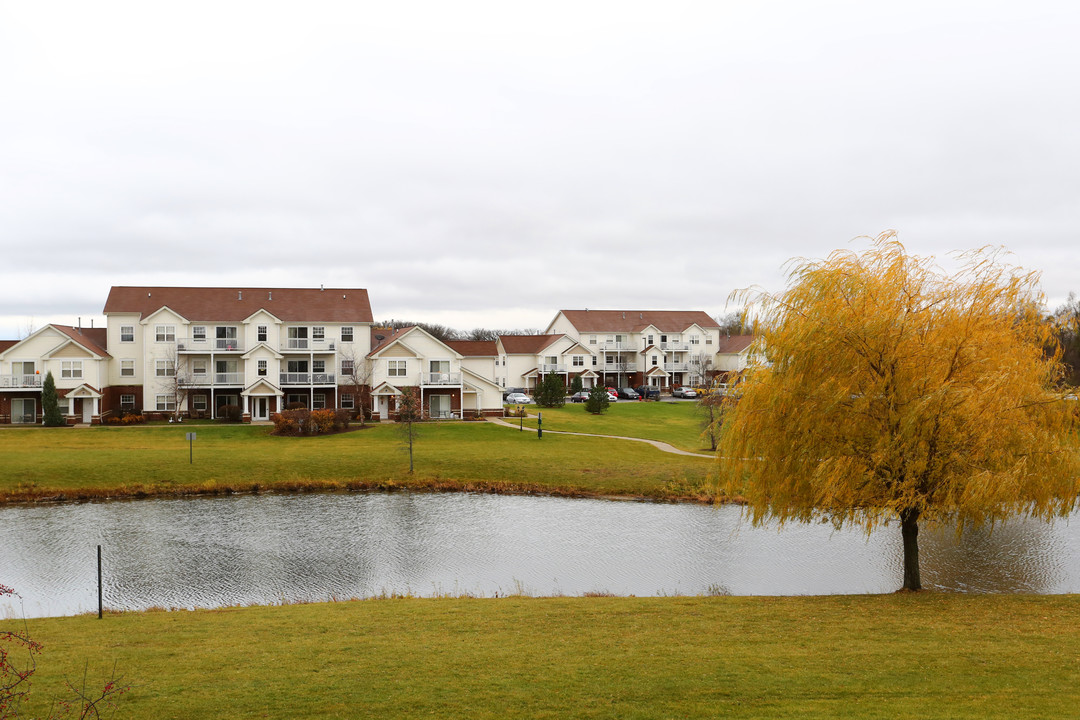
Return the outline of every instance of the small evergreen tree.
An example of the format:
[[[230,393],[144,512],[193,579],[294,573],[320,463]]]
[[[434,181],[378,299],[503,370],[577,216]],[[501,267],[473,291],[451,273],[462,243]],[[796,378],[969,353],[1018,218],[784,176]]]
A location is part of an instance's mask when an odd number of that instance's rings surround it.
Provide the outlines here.
[[[51,371],[47,373],[42,389],[42,405],[44,417],[44,425],[51,427],[63,426],[65,421],[59,410],[58,396],[56,391],[55,384]]]
[[[535,396],[537,406],[550,408],[561,407],[565,404],[565,386],[561,377],[555,373],[549,373],[543,377],[536,389]]]
[[[598,385],[592,388],[589,396],[585,404],[586,411],[592,414],[600,414],[606,410],[609,406],[610,402],[606,388]]]
[[[575,394],[579,392],[582,392],[584,388],[582,379],[580,375],[575,375],[571,381],[570,390],[570,394]]]

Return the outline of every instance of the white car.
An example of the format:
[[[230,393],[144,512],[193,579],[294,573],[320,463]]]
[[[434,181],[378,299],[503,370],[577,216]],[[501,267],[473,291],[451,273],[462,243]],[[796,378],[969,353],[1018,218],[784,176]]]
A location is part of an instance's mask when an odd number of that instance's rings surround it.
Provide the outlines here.
[[[532,404],[534,401],[528,396],[522,393],[511,393],[506,396],[505,401],[506,404],[518,405],[523,404]]]
[[[672,396],[677,398],[692,399],[697,397],[697,393],[694,389],[686,387],[681,387],[673,389]]]

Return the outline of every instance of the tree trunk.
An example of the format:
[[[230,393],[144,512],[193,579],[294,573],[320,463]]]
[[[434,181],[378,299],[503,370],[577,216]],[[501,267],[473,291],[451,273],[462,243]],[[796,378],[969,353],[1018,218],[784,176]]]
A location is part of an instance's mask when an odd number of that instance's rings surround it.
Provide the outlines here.
[[[921,584],[919,564],[918,537],[918,520],[921,512],[915,508],[908,508],[900,513],[904,555],[904,569],[903,590],[921,591]]]

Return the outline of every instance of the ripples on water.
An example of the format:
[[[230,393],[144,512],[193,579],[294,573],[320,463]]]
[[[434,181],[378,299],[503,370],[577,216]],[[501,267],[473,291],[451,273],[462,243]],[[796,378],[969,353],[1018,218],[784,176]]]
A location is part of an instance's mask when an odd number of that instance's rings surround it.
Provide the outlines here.
[[[860,530],[837,532],[829,525],[789,525],[781,530],[754,528],[741,520],[740,508],[488,495],[396,493],[234,497],[97,503],[0,509],[0,583],[15,587],[25,599],[22,608],[0,605],[0,615],[59,616],[96,609],[96,544],[104,547],[105,606],[114,609],[212,606],[328,600],[391,594],[495,596],[521,592],[536,595],[577,595],[592,592],[645,596],[718,592],[744,595],[863,593],[889,592],[900,586],[902,553],[898,527],[883,528],[868,537]],[[958,540],[950,530],[920,532],[923,586],[970,592],[1080,592],[1080,541],[1072,523],[1017,522],[992,530],[974,530]]]

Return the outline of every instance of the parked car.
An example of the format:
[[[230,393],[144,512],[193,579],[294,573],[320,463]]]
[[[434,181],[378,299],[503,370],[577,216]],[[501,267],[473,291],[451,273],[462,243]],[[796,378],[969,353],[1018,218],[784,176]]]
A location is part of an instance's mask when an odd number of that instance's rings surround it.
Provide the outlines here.
[[[506,395],[505,402],[508,404],[531,404],[534,402],[532,398],[520,392],[513,392]]]
[[[617,393],[613,392],[609,389],[608,392],[608,396],[609,402],[617,402],[618,398],[618,397]]]
[[[648,400],[659,400],[660,394],[659,388],[652,386],[638,386],[635,390],[639,396],[645,397]]]
[[[580,403],[585,402],[589,399],[590,391],[586,390],[582,390],[574,394],[570,397],[570,401],[574,403]]]
[[[697,393],[693,388],[685,387],[677,387],[672,392],[672,396],[678,398],[693,399],[697,397]]]
[[[623,388],[619,388],[616,394],[620,399],[637,400],[641,397],[632,387],[624,387]]]
[[[503,398],[505,403],[507,396],[514,393],[526,394],[526,388],[520,387],[509,387],[503,389]]]

